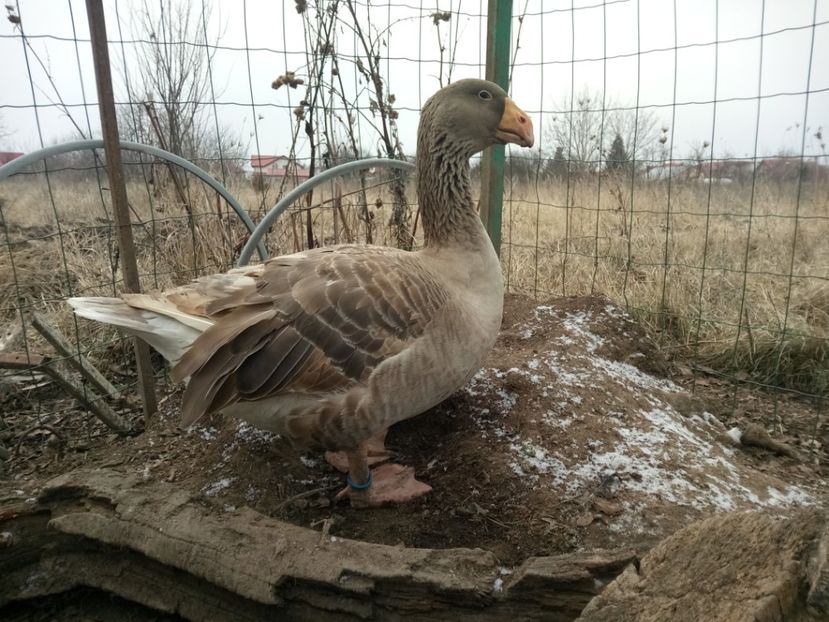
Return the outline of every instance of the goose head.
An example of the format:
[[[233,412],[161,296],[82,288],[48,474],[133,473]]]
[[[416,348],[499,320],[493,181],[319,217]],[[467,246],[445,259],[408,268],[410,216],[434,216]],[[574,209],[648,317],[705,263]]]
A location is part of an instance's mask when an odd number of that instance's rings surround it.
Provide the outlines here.
[[[501,87],[489,81],[476,79],[464,79],[453,83],[434,94],[424,107],[421,124],[421,132],[431,135],[431,144],[437,146],[446,142],[452,144],[462,157],[468,158],[492,145],[511,143],[530,148],[534,142],[533,124],[529,117],[518,107]]]

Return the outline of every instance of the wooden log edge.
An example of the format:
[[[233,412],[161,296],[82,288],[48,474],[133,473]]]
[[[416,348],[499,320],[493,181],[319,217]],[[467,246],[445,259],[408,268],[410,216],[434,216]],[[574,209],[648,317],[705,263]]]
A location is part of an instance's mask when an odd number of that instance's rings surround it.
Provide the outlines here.
[[[220,516],[200,503],[193,494],[166,482],[145,482],[138,476],[103,469],[74,471],[49,481],[35,504],[0,507],[0,610],[9,603],[61,593],[85,586],[192,620],[422,620],[574,620],[592,597],[637,559],[632,549],[531,558],[508,575],[490,552],[477,549],[417,549],[379,545],[329,536],[267,517],[246,507]]]

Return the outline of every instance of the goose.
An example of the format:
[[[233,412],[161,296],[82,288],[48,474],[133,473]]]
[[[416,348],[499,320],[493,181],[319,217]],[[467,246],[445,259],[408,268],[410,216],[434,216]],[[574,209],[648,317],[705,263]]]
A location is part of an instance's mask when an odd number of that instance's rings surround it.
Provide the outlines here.
[[[181,405],[182,426],[189,426],[204,415],[219,412],[276,433],[301,447],[327,450],[326,459],[346,472],[346,487],[338,494],[359,508],[412,500],[432,489],[415,478],[413,468],[388,462],[384,441],[387,427],[428,410],[464,385],[478,370],[497,337],[502,319],[504,289],[500,262],[473,203],[469,174],[469,158],[490,145],[510,143],[529,148],[534,144],[533,123],[498,84],[465,78],[437,91],[422,107],[417,140],[417,188],[424,242],[415,252],[370,245],[336,245],[273,258],[255,266],[235,268],[162,293],[122,294],[118,298],[82,297],[67,300],[78,316],[114,325],[148,342],[170,362],[172,379],[187,382]]]

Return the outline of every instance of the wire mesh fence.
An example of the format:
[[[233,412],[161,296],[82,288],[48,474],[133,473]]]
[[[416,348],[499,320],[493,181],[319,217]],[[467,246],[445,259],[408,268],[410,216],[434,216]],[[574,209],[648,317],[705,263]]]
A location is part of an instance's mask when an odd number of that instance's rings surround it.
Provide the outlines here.
[[[731,380],[734,403],[746,385],[802,397],[819,422],[829,383],[829,170],[822,127],[829,104],[829,72],[816,60],[829,54],[829,9],[817,1],[738,8],[722,2],[574,1],[513,3],[510,91],[534,120],[538,146],[529,156],[512,152],[507,160],[501,255],[509,292],[537,297],[603,294],[639,317],[655,342],[700,381],[712,375]],[[488,3],[456,1],[427,5],[414,2],[337,0],[288,2],[105,2],[121,137],[182,155],[218,178],[256,221],[290,189],[324,169],[362,157],[412,159],[418,110],[433,91],[455,79],[484,76]],[[43,366],[63,369],[90,402],[101,401],[135,424],[134,373],[127,343],[109,328],[75,320],[64,301],[68,296],[117,294],[123,279],[102,152],[85,151],[54,157],[0,183],[0,211],[5,245],[0,257],[2,353],[25,361],[3,378],[4,437],[16,452],[48,441],[80,445],[109,432],[96,417],[78,415],[77,400],[54,382]],[[28,0],[9,5],[0,38],[5,87],[0,99],[0,145],[26,152],[58,141],[96,136],[100,132],[85,8],[81,2],[45,3]],[[126,152],[126,174],[142,287],[164,288],[233,266],[248,231],[214,190],[180,169],[151,156]],[[376,169],[330,181],[296,203],[270,230],[265,241],[271,255],[338,243],[368,242],[416,249],[421,244],[416,198],[406,173]],[[65,364],[84,355],[117,385],[108,393]],[[68,339],[73,353],[61,353],[31,324],[34,312]],[[156,360],[161,387],[164,367]]]

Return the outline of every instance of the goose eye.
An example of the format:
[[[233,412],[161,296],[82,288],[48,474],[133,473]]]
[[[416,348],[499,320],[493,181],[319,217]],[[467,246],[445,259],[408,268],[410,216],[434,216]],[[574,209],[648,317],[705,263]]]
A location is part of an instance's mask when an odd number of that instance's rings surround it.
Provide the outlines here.
[[[483,100],[491,100],[492,96],[490,92],[486,90],[480,90],[478,94],[479,98]]]

